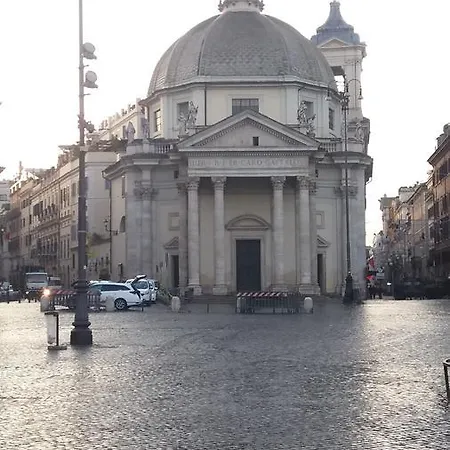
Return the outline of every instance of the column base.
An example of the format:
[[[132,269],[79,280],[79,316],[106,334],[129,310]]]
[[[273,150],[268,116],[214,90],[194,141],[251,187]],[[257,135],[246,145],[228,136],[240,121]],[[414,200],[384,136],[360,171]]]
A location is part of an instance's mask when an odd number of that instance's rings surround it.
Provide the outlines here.
[[[189,285],[188,288],[193,290],[193,294],[194,296],[198,296],[202,295],[202,287],[199,285]]]
[[[273,292],[288,292],[287,286],[284,284],[277,284],[279,285],[273,284],[275,285],[272,285],[270,290]]]
[[[213,287],[213,295],[221,296],[223,295],[227,295],[228,293],[228,287],[225,285],[217,285]]]
[[[302,294],[309,295],[320,295],[320,288],[318,285],[310,284],[300,284],[298,287],[298,292]]]

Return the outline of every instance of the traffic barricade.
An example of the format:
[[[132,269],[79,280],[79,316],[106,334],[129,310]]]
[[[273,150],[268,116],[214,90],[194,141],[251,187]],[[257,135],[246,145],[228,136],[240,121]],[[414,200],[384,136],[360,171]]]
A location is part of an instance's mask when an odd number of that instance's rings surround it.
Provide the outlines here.
[[[248,291],[244,292],[238,292],[236,296],[236,313],[244,314],[265,313],[296,314],[300,313],[300,294],[296,293],[280,292],[254,291]]]

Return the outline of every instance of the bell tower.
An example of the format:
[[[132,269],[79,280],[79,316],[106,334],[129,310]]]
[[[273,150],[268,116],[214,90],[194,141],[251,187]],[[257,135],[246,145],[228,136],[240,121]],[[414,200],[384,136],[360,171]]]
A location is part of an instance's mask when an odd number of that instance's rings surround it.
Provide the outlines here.
[[[310,39],[321,51],[332,68],[333,72],[336,76],[344,76],[348,84],[350,95],[350,100],[349,109],[356,117],[362,117],[361,105],[362,93],[361,77],[363,60],[366,56],[366,44],[360,40],[359,35],[354,31],[354,27],[346,23],[341,14],[339,1],[332,1],[330,4],[330,11],[329,16],[325,23],[316,30],[317,34]]]

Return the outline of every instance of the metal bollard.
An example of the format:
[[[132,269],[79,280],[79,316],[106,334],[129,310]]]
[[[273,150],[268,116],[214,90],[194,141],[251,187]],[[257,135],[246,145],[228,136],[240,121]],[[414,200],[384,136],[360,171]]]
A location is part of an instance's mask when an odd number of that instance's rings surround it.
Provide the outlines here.
[[[450,362],[450,358],[443,362],[444,368],[444,373],[446,389],[447,399],[450,403],[450,389],[449,372]]]

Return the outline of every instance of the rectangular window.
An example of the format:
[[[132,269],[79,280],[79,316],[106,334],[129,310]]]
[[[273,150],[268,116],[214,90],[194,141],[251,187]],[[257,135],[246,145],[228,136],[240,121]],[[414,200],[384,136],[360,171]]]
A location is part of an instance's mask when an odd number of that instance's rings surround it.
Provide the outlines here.
[[[254,111],[259,112],[259,99],[251,98],[249,99],[232,99],[232,114],[234,115],[246,110],[250,110],[249,109]]]
[[[335,111],[333,109],[329,108],[329,128],[330,130],[334,130],[335,115]]]
[[[125,176],[122,176],[121,181],[121,187],[122,197],[125,197],[126,195],[126,181]]]
[[[306,109],[306,114],[307,118],[310,118],[314,116],[314,103],[309,101],[305,101]]]
[[[189,102],[183,102],[177,104],[177,119],[178,119],[182,116],[184,116],[186,118],[187,118],[189,110]]]
[[[257,136],[253,137],[253,146],[259,146],[259,138],[260,137]]]
[[[77,239],[77,226],[75,225],[71,225],[71,237],[72,241],[76,241]]]
[[[154,112],[154,127],[155,133],[161,132],[162,126],[162,121],[161,110],[159,109]]]

